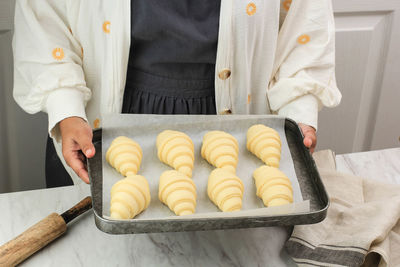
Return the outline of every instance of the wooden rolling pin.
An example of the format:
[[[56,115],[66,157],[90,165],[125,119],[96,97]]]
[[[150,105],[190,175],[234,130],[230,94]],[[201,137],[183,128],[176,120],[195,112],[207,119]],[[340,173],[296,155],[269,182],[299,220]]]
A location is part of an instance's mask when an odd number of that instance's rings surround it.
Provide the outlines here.
[[[91,197],[87,197],[67,211],[60,215],[56,213],[53,213],[34,225],[18,236],[0,247],[0,266],[14,266],[20,263],[33,254],[66,232],[68,223],[81,214],[92,208],[92,203]]]

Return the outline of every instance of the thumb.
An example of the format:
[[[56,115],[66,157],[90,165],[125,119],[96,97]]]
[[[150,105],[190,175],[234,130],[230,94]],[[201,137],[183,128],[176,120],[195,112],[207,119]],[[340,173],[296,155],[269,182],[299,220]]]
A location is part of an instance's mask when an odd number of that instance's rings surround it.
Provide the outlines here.
[[[312,139],[306,135],[303,142],[306,147],[309,148],[311,147],[312,143]]]
[[[87,158],[92,158],[95,154],[95,148],[92,142],[92,140],[91,136],[87,135],[81,135],[76,141],[84,154]]]

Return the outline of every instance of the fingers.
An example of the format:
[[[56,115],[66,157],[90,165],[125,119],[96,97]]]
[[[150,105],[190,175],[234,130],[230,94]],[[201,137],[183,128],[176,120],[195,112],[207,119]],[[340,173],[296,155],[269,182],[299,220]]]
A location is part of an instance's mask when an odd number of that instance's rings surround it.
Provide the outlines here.
[[[313,153],[317,143],[317,139],[316,132],[314,128],[308,125],[303,124],[299,123],[299,125],[302,131],[304,137],[303,142],[306,147],[309,148],[311,153]]]
[[[78,144],[71,138],[64,138],[63,141],[62,148],[63,156],[68,166],[70,166],[73,170],[85,183],[89,183],[89,178],[87,170],[85,164],[86,159],[84,155],[80,153]]]
[[[313,136],[312,136],[308,134],[308,135],[305,136],[303,140],[304,145],[308,148],[309,148],[311,153],[313,153],[316,145],[316,139],[315,135]]]
[[[303,142],[306,147],[311,148],[315,148],[317,141],[316,135],[315,132],[312,131],[304,133],[304,137]]]
[[[85,183],[89,183],[89,177],[88,172],[86,166],[86,157],[89,158],[93,157],[95,153],[95,149],[92,143],[92,131],[89,125],[83,119],[75,117],[71,117],[63,120],[60,124],[60,130],[62,137],[62,150],[64,158],[66,162],[74,171]]]
[[[75,137],[75,140],[78,144],[80,149],[87,158],[92,158],[95,154],[95,148],[92,142],[92,139],[93,135],[91,130],[84,132],[80,135]]]
[[[76,156],[69,157],[69,162],[67,162],[69,165],[74,171],[84,182],[88,184],[89,182],[89,176],[85,165],[83,161],[79,157],[77,152]]]
[[[309,148],[311,147],[313,143],[312,138],[308,137],[310,136],[305,136],[303,141],[305,146],[308,148]]]

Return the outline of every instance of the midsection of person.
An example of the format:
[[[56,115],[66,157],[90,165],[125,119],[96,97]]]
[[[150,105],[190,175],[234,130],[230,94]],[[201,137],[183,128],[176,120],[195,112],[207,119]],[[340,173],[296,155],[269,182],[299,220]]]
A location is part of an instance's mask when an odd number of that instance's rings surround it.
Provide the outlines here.
[[[144,0],[131,0],[131,41],[127,75],[122,112],[127,113],[162,114],[215,114],[215,101],[214,76],[218,34],[220,2],[211,0],[198,2],[177,0],[170,1]]]
[[[175,72],[183,71],[184,76],[190,77],[188,67],[194,63],[209,63],[210,57],[204,52],[214,45],[215,56],[213,74],[208,71],[213,67],[197,64],[197,75],[208,73],[213,76],[216,102],[216,113],[225,115],[228,109],[230,114],[267,114],[271,112],[268,106],[267,95],[267,89],[273,66],[279,27],[279,20],[280,0],[258,1],[255,14],[247,12],[250,2],[235,0],[222,0],[211,3],[207,1],[202,1],[198,4],[178,3],[157,4],[159,9],[163,5],[168,7],[167,11],[179,6],[172,15],[148,9],[154,2],[150,0],[148,6],[141,9],[134,9],[138,3],[144,6],[148,4],[131,1],[131,5],[122,6],[96,7],[97,4],[81,2],[75,13],[79,14],[74,21],[77,28],[77,37],[80,41],[84,50],[83,66],[86,76],[87,85],[92,91],[92,99],[87,103],[86,110],[87,119],[92,128],[101,128],[101,113],[116,113],[122,111],[124,89],[126,84],[125,79],[130,78],[128,68],[132,57],[143,63],[141,53],[143,46],[135,46],[135,40],[131,39],[131,28],[124,25],[129,23],[130,13],[124,12],[124,8],[129,7],[132,12],[145,12],[153,14],[150,24],[145,24],[147,28],[165,20],[170,22],[163,25],[158,39],[164,38],[167,33],[168,27],[176,20],[177,13],[183,10],[187,12],[191,9],[184,6],[194,5],[201,6],[203,10],[210,9],[209,14],[204,13],[205,18],[193,16],[191,20],[184,21],[181,14],[180,20],[183,25],[177,25],[174,33],[184,35],[174,36],[181,40],[186,36],[198,38],[200,42],[187,40],[185,44],[180,41],[181,45],[191,45],[196,46],[190,51],[192,63],[182,62]],[[168,66],[170,58],[174,55],[179,55],[181,46],[175,51],[170,50],[168,55],[160,55],[159,62],[150,65],[146,62],[145,67],[151,67],[150,74],[160,74],[159,69]],[[109,33],[80,26],[88,22],[87,16],[100,25],[109,22]],[[141,33],[143,38],[142,43],[148,45],[151,39],[149,35]],[[215,17],[205,33],[206,20],[211,16]],[[209,36],[216,33],[217,39],[213,45]],[[197,22],[198,28],[190,28],[188,24]],[[195,29],[194,33],[186,32],[185,29]],[[223,76],[226,72],[230,73],[229,77]],[[78,11],[90,9],[86,13]],[[157,47],[147,47],[154,51]],[[224,25],[218,25],[221,20]],[[164,42],[167,46],[172,43]],[[114,12],[107,11],[112,8]],[[108,14],[103,14],[105,9]]]
[[[267,97],[267,90],[273,71],[278,39],[280,8],[280,0],[266,2],[226,1],[204,1],[197,3],[186,1],[159,2],[155,1],[133,0],[131,4],[131,21],[129,54],[126,45],[121,45],[126,29],[115,29],[125,20],[114,16],[115,22],[110,21],[109,30],[104,36],[112,35],[104,49],[111,48],[113,53],[104,53],[102,73],[113,73],[102,77],[101,84],[93,92],[94,101],[89,102],[86,109],[89,122],[93,129],[101,127],[100,114],[112,112],[155,114],[266,114],[271,113]],[[119,93],[122,86],[124,86],[123,93]],[[91,46],[96,45],[85,39]],[[125,57],[129,59],[124,66]],[[309,141],[310,145],[316,141]],[[86,182],[88,177],[85,172]]]
[[[340,101],[341,96],[336,86],[334,74],[334,30],[331,0],[285,0],[255,1],[231,0],[190,2],[186,1],[134,1],[124,0],[82,1],[46,0],[40,6],[20,0],[16,6],[16,22],[13,49],[15,55],[14,96],[19,105],[30,113],[45,111],[49,114],[49,132],[56,142],[55,146],[58,154],[71,175],[77,182],[77,174],[88,183],[88,179],[79,150],[89,158],[95,153],[91,140],[91,129],[101,128],[101,114],[127,112],[143,113],[262,114],[274,113],[283,115],[309,126],[308,130],[315,135],[318,109],[323,106],[336,106]],[[159,44],[164,48],[167,52],[157,54]],[[161,109],[156,101],[164,101],[165,105]],[[138,20],[131,28],[131,20]],[[134,16],[136,12],[147,17]],[[152,105],[142,105],[152,100]],[[72,156],[74,163],[69,162]]]

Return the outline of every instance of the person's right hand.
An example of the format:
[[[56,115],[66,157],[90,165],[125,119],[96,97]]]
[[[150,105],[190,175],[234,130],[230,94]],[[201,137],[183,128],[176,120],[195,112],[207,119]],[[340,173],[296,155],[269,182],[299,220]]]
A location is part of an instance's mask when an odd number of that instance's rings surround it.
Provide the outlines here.
[[[87,169],[85,155],[88,159],[95,155],[95,149],[92,143],[92,139],[93,135],[92,130],[88,123],[80,117],[71,117],[63,120],[59,123],[59,126],[62,139],[62,153],[64,158],[66,162],[74,171],[85,183],[89,183],[89,178]]]

